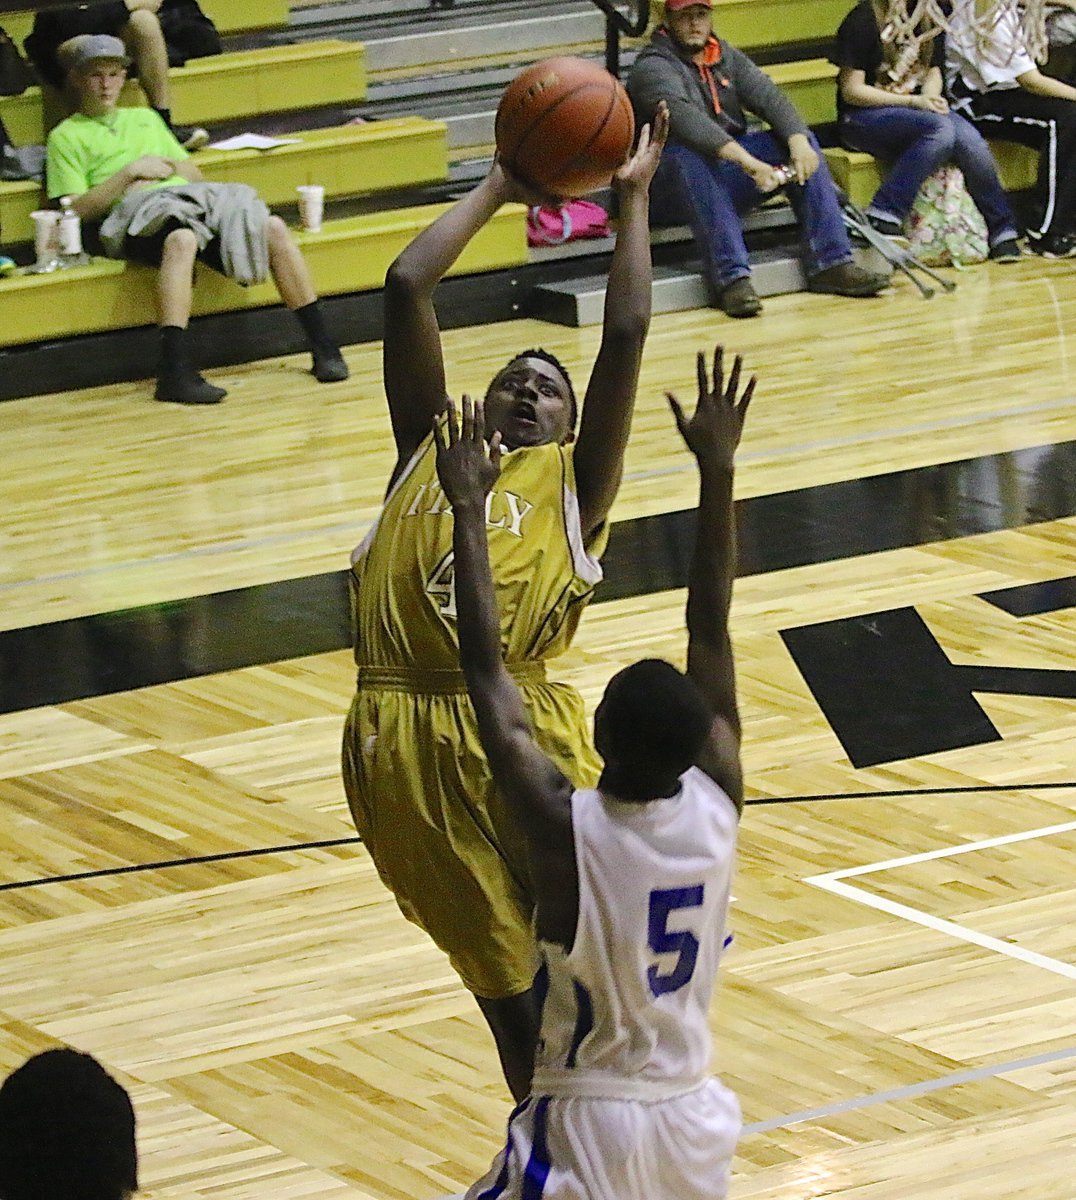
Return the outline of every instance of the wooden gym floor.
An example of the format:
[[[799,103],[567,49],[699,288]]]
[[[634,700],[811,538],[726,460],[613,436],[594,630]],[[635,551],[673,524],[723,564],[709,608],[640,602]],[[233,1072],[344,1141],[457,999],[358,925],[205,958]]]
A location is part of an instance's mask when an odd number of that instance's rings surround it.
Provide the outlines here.
[[[731,948],[715,1008],[716,1068],[742,1098],[746,1125],[735,1167],[735,1200],[1074,1200],[1070,1150],[1076,1126],[1076,638],[1076,270],[1039,261],[962,272],[957,295],[923,302],[903,285],[873,302],[799,295],[768,300],[763,319],[733,323],[710,311],[655,318],[602,599],[593,605],[562,671],[593,702],[612,670],[644,652],[681,656],[684,556],[696,483],[660,397],[667,385],[690,397],[694,351],[723,338],[761,377],[738,472],[744,564],[734,609],[750,803],[743,820]],[[497,1150],[508,1105],[484,1026],[439,954],[395,913],[349,823],[337,774],[338,738],[352,683],[339,573],[377,507],[391,459],[376,345],[350,347],[351,383],[319,388],[296,357],[212,373],[231,393],[220,409],[199,411],[154,404],[144,383],[0,404],[0,702],[0,1071],[60,1041],[93,1052],[133,1090],[140,1122],[143,1186],[160,1200],[422,1200],[465,1188]],[[450,387],[477,390],[513,349],[541,342],[585,376],[598,335],[522,321],[447,334]]]

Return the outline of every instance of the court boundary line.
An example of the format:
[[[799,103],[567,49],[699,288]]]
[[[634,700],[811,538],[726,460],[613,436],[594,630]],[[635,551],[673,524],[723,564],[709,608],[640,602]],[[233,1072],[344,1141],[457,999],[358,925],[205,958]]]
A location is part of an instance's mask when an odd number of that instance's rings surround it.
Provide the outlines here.
[[[839,1101],[744,1125],[742,1135],[761,1133],[886,1103],[915,1098],[937,1091],[1071,1058],[1076,1056],[1076,1045],[1060,1050],[982,1067],[958,1070],[936,1078]]]
[[[958,845],[806,877],[804,882],[863,905],[935,931],[959,941],[977,946],[1072,980],[1076,980],[1076,966],[1036,952],[901,903],[878,896],[844,881],[850,878],[929,861],[1068,832],[1076,831],[1076,820],[1002,836]]]
[[[362,844],[362,839],[356,835],[332,839],[224,852],[207,855],[106,868],[58,876],[49,876],[0,884],[0,893],[53,884],[68,883],[125,875],[139,872],[198,865],[231,860],[341,846]]]
[[[54,884],[71,883],[154,870],[167,869],[269,855],[362,844],[361,836],[351,835],[333,839],[246,849],[106,868],[76,873],[0,883],[0,893]],[[1074,782],[1018,785],[985,785],[981,787],[935,788],[902,791],[826,794],[763,799],[759,801],[747,801],[748,805],[756,804],[799,803],[833,799],[869,799],[876,796],[885,797],[916,796],[957,792],[980,792],[1015,791],[1076,788]],[[851,868],[860,873],[869,872],[869,868]]]
[[[1031,783],[968,785],[941,787],[893,789],[857,792],[809,794],[796,796],[768,796],[745,799],[745,807],[762,806],[795,802],[807,802],[827,800],[886,798],[925,795],[947,795],[1019,791],[1062,790],[1076,788],[1076,781]]]

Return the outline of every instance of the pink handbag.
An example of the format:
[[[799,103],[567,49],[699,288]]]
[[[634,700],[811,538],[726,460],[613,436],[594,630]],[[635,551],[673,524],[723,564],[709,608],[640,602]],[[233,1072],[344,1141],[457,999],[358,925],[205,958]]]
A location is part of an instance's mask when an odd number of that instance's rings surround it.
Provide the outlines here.
[[[608,214],[600,205],[585,199],[573,199],[558,208],[539,206],[529,208],[527,219],[527,239],[530,246],[545,246],[562,244],[571,240],[606,237],[610,235]]]

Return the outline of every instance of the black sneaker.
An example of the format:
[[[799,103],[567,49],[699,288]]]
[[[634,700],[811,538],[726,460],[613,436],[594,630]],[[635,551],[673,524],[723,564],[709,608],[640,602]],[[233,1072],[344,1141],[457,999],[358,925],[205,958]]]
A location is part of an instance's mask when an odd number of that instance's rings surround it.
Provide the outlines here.
[[[205,147],[211,138],[206,129],[199,127],[190,127],[174,125],[172,129],[173,134],[182,147],[189,152],[193,152]]]
[[[1076,257],[1076,234],[1070,233],[1066,234],[1051,234],[1045,235],[1032,242],[1032,247],[1035,253],[1045,258],[1058,259]]]
[[[999,241],[990,247],[988,256],[991,261],[1002,263],[1020,262],[1024,255],[1018,242],[1013,237]]]

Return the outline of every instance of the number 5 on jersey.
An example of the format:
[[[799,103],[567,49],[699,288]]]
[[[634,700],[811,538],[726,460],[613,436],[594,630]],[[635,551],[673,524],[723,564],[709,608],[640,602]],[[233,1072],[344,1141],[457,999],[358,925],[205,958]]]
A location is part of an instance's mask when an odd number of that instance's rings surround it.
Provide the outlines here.
[[[689,982],[694,972],[700,947],[697,937],[689,930],[669,930],[668,923],[671,915],[679,910],[697,908],[703,904],[704,886],[700,884],[691,887],[653,890],[649,899],[648,944],[653,953],[661,955],[674,953],[678,956],[670,971],[663,974],[657,965],[650,966],[647,973],[651,993],[656,997],[679,990]]]

